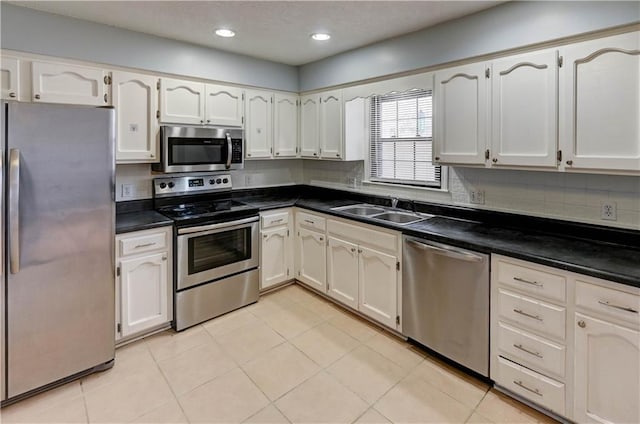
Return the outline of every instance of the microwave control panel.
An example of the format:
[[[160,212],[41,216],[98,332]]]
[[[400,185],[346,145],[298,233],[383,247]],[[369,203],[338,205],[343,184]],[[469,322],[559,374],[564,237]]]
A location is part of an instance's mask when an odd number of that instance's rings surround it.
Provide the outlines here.
[[[242,146],[243,142],[242,139],[235,139],[233,140],[232,141],[232,163],[242,163],[243,159],[243,151]]]

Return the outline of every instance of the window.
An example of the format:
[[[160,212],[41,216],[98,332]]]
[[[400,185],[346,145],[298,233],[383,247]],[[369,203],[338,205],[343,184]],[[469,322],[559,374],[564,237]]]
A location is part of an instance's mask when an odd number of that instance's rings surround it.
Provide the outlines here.
[[[441,171],[440,166],[434,166],[432,162],[432,92],[428,90],[419,90],[415,89],[404,93],[374,96],[371,101],[370,147],[369,155],[369,177],[371,181],[441,188]]]

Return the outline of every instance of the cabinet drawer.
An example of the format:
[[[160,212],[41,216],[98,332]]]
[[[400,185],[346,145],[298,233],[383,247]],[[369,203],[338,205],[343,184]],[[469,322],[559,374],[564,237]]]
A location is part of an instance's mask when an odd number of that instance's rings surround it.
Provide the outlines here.
[[[629,323],[636,327],[640,326],[640,296],[633,294],[576,280],[576,305],[596,312],[600,315],[603,315],[616,318]]]
[[[564,307],[553,305],[505,290],[499,288],[498,292],[499,312],[500,316],[517,323],[525,327],[544,334],[564,340],[565,336],[565,329],[566,311]]]
[[[287,225],[289,221],[289,212],[280,212],[261,216],[261,223],[262,229],[265,229],[277,226]]]
[[[124,256],[162,249],[166,249],[169,243],[167,230],[161,232],[149,233],[131,237],[124,238],[119,240],[120,256]]]
[[[326,229],[326,222],[325,218],[303,212],[298,212],[296,215],[296,219],[298,224],[303,227],[314,229],[324,232]]]
[[[328,233],[336,235],[342,238],[346,238],[361,245],[370,246],[381,250],[396,253],[398,248],[398,235],[385,232],[378,231],[358,225],[354,225],[334,220],[328,220],[327,225],[327,229]]]
[[[534,369],[543,373],[551,373],[561,377],[565,377],[565,346],[547,340],[501,322],[498,322],[498,345],[501,353],[517,362],[529,366]]]
[[[566,278],[559,273],[544,271],[532,264],[513,263],[500,257],[496,261],[493,272],[497,273],[497,279],[500,284],[506,285],[534,295],[564,302],[566,298]]]
[[[501,386],[517,394],[561,415],[564,415],[565,409],[565,386],[561,383],[520,366],[499,356],[498,361],[498,375],[495,381]]]

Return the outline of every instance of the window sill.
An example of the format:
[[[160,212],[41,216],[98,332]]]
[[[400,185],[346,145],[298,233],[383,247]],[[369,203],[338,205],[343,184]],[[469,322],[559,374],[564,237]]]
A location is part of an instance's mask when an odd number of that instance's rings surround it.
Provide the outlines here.
[[[442,193],[449,193],[448,187],[444,187],[438,188],[423,186],[410,185],[406,185],[394,183],[389,183],[374,181],[367,180],[363,180],[361,184],[365,185],[380,186],[399,189],[406,190],[411,190],[426,191]]]

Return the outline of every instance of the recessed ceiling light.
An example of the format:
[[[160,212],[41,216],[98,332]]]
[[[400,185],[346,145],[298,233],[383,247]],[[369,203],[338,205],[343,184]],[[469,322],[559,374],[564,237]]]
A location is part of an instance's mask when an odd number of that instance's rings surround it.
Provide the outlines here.
[[[221,37],[230,38],[228,37],[233,37],[235,36],[235,32],[229,29],[216,29],[215,32],[215,34]]]
[[[325,41],[330,39],[331,37],[329,34],[325,33],[313,33],[312,35],[311,33],[311,38],[317,41]]]

